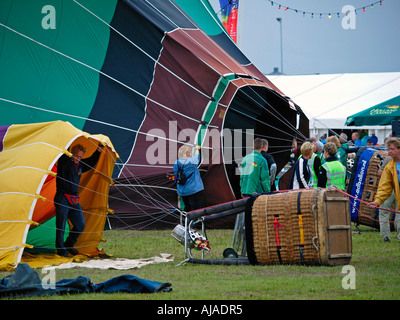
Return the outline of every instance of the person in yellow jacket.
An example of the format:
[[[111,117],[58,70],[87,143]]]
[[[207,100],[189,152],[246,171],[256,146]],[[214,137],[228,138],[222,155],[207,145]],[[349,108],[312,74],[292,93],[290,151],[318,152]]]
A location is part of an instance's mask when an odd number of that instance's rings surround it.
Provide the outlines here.
[[[392,159],[385,167],[382,173],[377,192],[375,196],[374,201],[369,203],[368,206],[372,208],[376,208],[380,206],[391,196],[394,190],[394,195],[396,202],[396,212],[398,209],[398,205],[400,202],[400,189],[399,184],[400,162],[400,138],[391,138],[386,141],[386,145],[388,149],[388,154]],[[400,243],[400,214],[396,213],[395,218],[394,226],[397,233],[397,238]]]

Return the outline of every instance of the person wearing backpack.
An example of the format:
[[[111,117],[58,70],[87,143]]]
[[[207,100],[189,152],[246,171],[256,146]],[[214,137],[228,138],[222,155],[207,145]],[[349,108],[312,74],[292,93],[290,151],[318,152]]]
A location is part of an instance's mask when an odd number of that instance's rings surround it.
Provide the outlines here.
[[[177,187],[177,192],[182,198],[184,205],[184,211],[188,212],[202,208],[202,191],[204,190],[204,186],[198,168],[200,161],[200,146],[195,146],[195,153],[192,157],[192,148],[184,144],[178,151],[178,160],[174,163],[173,170]]]

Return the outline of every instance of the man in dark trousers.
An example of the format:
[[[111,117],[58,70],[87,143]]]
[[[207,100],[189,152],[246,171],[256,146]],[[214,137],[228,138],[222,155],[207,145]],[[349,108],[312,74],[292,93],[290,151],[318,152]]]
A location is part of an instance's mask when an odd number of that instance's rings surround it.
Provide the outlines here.
[[[271,191],[276,191],[275,183],[275,179],[276,175],[277,167],[276,163],[272,155],[267,153],[269,145],[268,140],[264,139],[262,139],[263,146],[261,152],[261,153],[265,159],[266,159],[268,164],[269,172],[271,183]]]
[[[85,222],[78,196],[79,185],[81,174],[93,168],[97,163],[103,146],[99,145],[96,151],[89,158],[82,160],[86,150],[83,146],[78,144],[71,149],[72,156],[63,155],[58,159],[56,185],[57,190],[54,200],[56,211],[56,247],[58,255],[67,257],[69,253],[76,256],[79,252],[73,247],[85,226]],[[68,238],[64,241],[65,225],[68,218],[74,227],[70,230]]]

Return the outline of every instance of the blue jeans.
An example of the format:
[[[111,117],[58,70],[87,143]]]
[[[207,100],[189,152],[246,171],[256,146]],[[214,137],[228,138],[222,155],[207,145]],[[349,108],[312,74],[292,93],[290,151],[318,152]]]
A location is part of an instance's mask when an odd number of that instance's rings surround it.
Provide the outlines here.
[[[79,236],[85,228],[85,222],[81,207],[79,203],[75,205],[71,205],[68,200],[63,193],[57,192],[54,199],[56,211],[56,245],[57,253],[66,257],[67,253],[66,249],[73,247],[77,240]],[[64,241],[65,226],[68,219],[69,219],[73,226],[72,230],[70,230],[69,235],[65,242]]]

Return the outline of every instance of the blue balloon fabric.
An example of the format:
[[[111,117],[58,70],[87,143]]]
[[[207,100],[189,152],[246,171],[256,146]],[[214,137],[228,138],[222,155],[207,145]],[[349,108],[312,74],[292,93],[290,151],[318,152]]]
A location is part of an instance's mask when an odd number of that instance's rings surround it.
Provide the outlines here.
[[[37,272],[32,269],[28,264],[22,263],[17,266],[14,273],[10,276],[3,278],[0,283],[0,297],[15,297],[42,296],[59,294],[100,293],[98,292],[109,293],[115,293],[119,292],[132,293],[147,293],[168,292],[172,290],[170,283],[165,283],[143,279],[137,277],[132,275],[124,275],[112,278],[104,282],[96,284],[92,283],[89,277],[83,276],[79,276],[74,279],[64,279],[57,282],[52,286],[51,284],[44,285]]]

